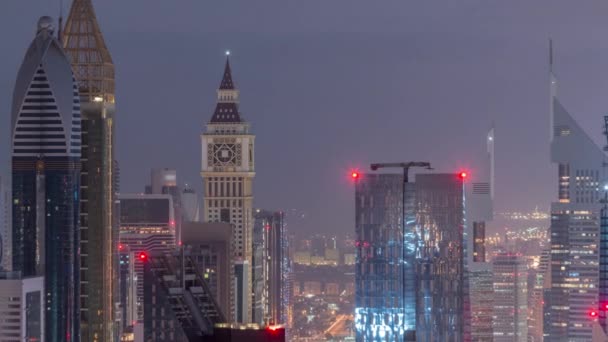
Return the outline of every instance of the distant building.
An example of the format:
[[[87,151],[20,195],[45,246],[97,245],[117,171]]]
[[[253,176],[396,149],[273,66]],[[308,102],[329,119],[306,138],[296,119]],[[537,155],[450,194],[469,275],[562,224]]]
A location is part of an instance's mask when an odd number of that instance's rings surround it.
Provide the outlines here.
[[[129,308],[136,311],[137,322],[143,322],[143,264],[139,258],[142,253],[147,254],[155,252],[170,252],[176,247],[175,228],[175,222],[173,208],[172,195],[167,195],[120,194],[120,222],[119,245],[121,261],[135,263],[131,265],[122,265],[121,269],[127,269],[136,272],[128,277],[133,280],[130,286],[136,286],[136,307]],[[123,307],[128,307],[126,303],[121,303]],[[126,314],[130,317],[134,314]],[[124,255],[128,253],[128,258]]]
[[[299,251],[294,253],[294,263],[304,265],[311,265],[311,257],[310,252],[306,251]]]
[[[339,284],[335,283],[327,283],[325,286],[325,294],[331,296],[338,296],[340,293],[340,289]]]
[[[527,293],[527,267],[523,259],[518,255],[504,253],[494,257],[493,262],[494,312],[493,333],[495,342],[526,342],[528,338],[528,324],[527,320],[528,310],[527,302],[528,298]]]
[[[327,263],[336,265],[339,264],[340,258],[340,253],[339,249],[335,248],[331,247],[333,248],[326,248],[325,251],[325,260]]]
[[[199,268],[198,270],[203,277],[226,319],[230,320],[232,316],[231,314],[235,309],[235,303],[230,301],[234,296],[234,268],[232,262],[232,230],[230,224],[224,223],[213,223],[185,222],[182,227],[182,242],[185,253],[191,257]]]
[[[153,168],[151,172],[150,184],[146,186],[146,194],[167,194],[171,196],[172,200],[174,216],[174,221],[176,241],[181,241],[182,208],[181,192],[177,183],[177,174],[176,170],[167,168]]]
[[[356,261],[356,254],[352,253],[346,253],[348,254],[344,254],[344,264],[347,265],[355,265]]]
[[[199,197],[195,190],[190,187],[186,185],[181,195],[182,207],[182,214],[183,222],[200,222],[200,202]]]
[[[302,292],[305,295],[320,295],[322,294],[321,287],[321,282],[317,281],[305,281],[304,284]]]
[[[45,341],[44,334],[45,327],[44,292],[44,281],[43,277],[36,277],[22,278],[18,272],[0,272],[0,341],[4,342],[19,341]]]

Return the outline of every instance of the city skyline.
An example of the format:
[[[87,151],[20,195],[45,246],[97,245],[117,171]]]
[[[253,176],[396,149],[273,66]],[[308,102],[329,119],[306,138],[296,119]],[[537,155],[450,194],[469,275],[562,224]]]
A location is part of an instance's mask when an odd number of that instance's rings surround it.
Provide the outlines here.
[[[122,4],[122,12],[112,11],[117,1],[94,2],[106,40],[117,62],[119,111],[124,114],[117,122],[117,154],[122,166],[123,191],[132,193],[144,187],[140,178],[150,167],[172,167],[200,192],[196,161],[189,156],[199,154],[198,136],[215,102],[214,94],[226,49],[231,49],[246,115],[259,136],[257,188],[269,188],[270,183],[288,191],[270,190],[256,197],[256,206],[297,208],[310,216],[305,225],[296,229],[349,231],[353,225],[348,199],[353,189],[344,176],[351,166],[366,169],[369,162],[417,158],[408,146],[427,135],[436,136],[440,146],[430,146],[419,152],[443,170],[470,167],[474,176],[476,160],[469,160],[474,153],[458,155],[440,147],[443,143],[467,151],[476,147],[493,120],[501,140],[497,145],[497,210],[537,206],[545,209],[556,190],[549,176],[555,174],[545,153],[549,149],[546,100],[547,38],[555,38],[556,71],[562,82],[563,101],[594,139],[601,142],[601,116],[608,104],[600,95],[608,90],[603,72],[608,51],[595,44],[605,25],[598,22],[603,6],[580,8],[562,1],[530,4],[531,9],[552,8],[538,20],[533,14],[516,13],[520,6],[479,6],[479,16],[467,17],[471,3],[465,2],[460,9],[453,6],[389,4],[369,9],[369,22],[355,21],[356,13],[362,14],[361,2],[352,4],[354,13],[333,24],[326,18],[317,18],[319,29],[307,22],[314,18],[313,3],[294,8],[279,6],[271,12],[286,16],[261,25],[246,19],[247,3],[224,4],[210,8],[189,0],[173,8],[159,1],[146,4],[148,19],[136,24],[129,21],[143,3]],[[42,14],[58,15],[58,6],[54,1],[38,2],[35,11],[29,3],[6,4],[6,20],[0,26],[4,32],[12,32],[6,43],[11,50],[23,51],[33,23]],[[19,56],[7,54],[0,67],[0,102],[6,111]],[[409,116],[421,112],[428,114],[414,124],[416,135],[402,134]],[[288,172],[276,173],[269,161],[280,155]],[[331,141],[346,119],[352,126],[338,143]],[[147,72],[166,81],[172,87],[155,86]],[[164,141],[155,138],[168,128],[174,138]],[[315,194],[329,187],[333,192],[315,202]],[[159,151],[145,161],[139,156],[150,148]],[[361,143],[362,136],[386,135],[387,142],[374,138]],[[341,3],[328,5],[327,12],[336,14]],[[292,179],[311,179],[313,186],[304,186]],[[472,85],[468,90],[457,86],[463,79]],[[581,11],[581,16],[567,19],[571,10]],[[180,63],[172,63],[171,53],[179,53]],[[230,20],[230,26],[218,18],[234,17],[243,20]],[[355,24],[362,24],[357,30],[371,33],[354,35]],[[288,33],[283,35],[271,32],[274,26]],[[146,129],[135,129],[142,120],[147,120]],[[539,191],[523,197],[532,185]],[[515,17],[496,20],[503,12]],[[588,56],[581,52],[592,47],[595,53]],[[128,132],[139,131],[134,143]],[[289,192],[302,193],[294,198],[282,194]],[[394,71],[390,76],[382,71],[387,67]],[[387,84],[391,86],[386,91],[378,90]],[[474,104],[473,98],[487,98]],[[527,167],[513,167],[519,161]],[[284,146],[290,153],[280,153]],[[3,156],[3,170],[8,160]],[[172,16],[183,18],[177,23]],[[174,153],[187,148],[187,153]]]

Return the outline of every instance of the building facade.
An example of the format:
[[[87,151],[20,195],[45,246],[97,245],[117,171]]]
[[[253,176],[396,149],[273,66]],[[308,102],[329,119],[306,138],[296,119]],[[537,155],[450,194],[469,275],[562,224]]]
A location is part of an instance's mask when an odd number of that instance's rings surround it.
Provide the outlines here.
[[[45,341],[44,334],[44,277],[36,277],[22,278],[18,272],[2,272],[0,275],[0,342],[33,341]]]
[[[115,89],[113,62],[97,21],[91,0],[74,0],[61,38],[65,50],[70,59],[77,82],[80,95],[82,118],[82,150],[80,184],[80,264],[81,268],[80,295],[81,337],[83,341],[113,341],[115,337],[113,325],[114,293],[117,280],[117,248],[118,228],[114,223],[114,186],[113,176],[114,142]]]
[[[11,197],[10,184],[7,178],[0,178],[0,216],[1,252],[1,267],[6,271],[10,271],[12,268],[12,253],[11,210],[12,207],[11,202]]]
[[[493,334],[495,342],[526,342],[528,339],[528,308],[527,303],[528,299],[527,288],[527,267],[524,261],[520,256],[513,254],[499,254],[494,257],[493,262],[494,310]]]
[[[227,58],[223,78],[217,93],[217,104],[211,120],[208,122],[206,132],[201,135],[202,149],[202,169],[201,174],[204,186],[203,221],[208,222],[223,222],[230,223],[233,228],[234,253],[233,257],[240,266],[246,268],[245,273],[251,274],[250,268],[252,263],[253,203],[253,179],[255,175],[254,162],[254,136],[250,132],[249,124],[242,117],[239,111],[239,93],[233,82],[229,60]],[[237,307],[233,317],[240,317],[239,322],[246,323],[250,321],[251,305],[251,300],[247,299],[239,302],[246,303],[246,307]],[[252,285],[250,277],[243,277],[244,284],[240,285],[248,295],[252,293]]]
[[[363,174],[356,182],[356,247],[357,259],[355,281],[355,321],[356,337],[358,341],[390,341],[399,340],[412,341],[461,341],[463,337],[464,317],[463,299],[464,285],[464,182],[455,174],[417,174],[415,183],[403,183],[403,176],[392,174]]]
[[[125,308],[127,317],[136,317],[130,324],[143,324],[143,294],[144,288],[143,279],[144,265],[142,257],[151,253],[163,253],[170,252],[175,249],[176,244],[174,218],[172,198],[170,195],[162,195],[120,194],[120,229],[118,250],[120,249],[121,261],[133,263],[132,265],[126,264],[121,265],[121,269],[125,269],[135,273],[128,275],[129,285],[118,285],[132,293],[134,286],[136,295],[135,301],[131,300],[120,305]],[[124,294],[120,294],[120,298],[127,298]]]
[[[38,23],[37,33],[26,54],[16,80],[13,97],[11,125],[12,129],[12,252],[13,270],[20,271],[24,277],[45,276],[45,338],[46,342],[61,341],[78,341],[80,336],[79,321],[79,233],[78,229],[81,140],[81,123],[80,100],[69,60],[60,43],[55,37],[52,18],[42,17]]]
[[[550,106],[551,152],[551,160],[557,167],[558,178],[556,186],[558,190],[558,197],[551,205],[551,216],[550,235],[551,239],[550,280],[551,288],[544,300],[546,313],[544,317],[546,340],[555,341],[591,340],[594,321],[589,315],[590,310],[594,310],[598,307],[600,210],[601,188],[606,180],[603,168],[607,161],[604,153],[584,131],[567,111],[557,97],[557,81],[551,64],[550,72],[551,90]]]
[[[262,321],[263,325],[274,325],[279,324],[286,325],[291,321],[292,271],[292,266],[288,251],[289,247],[284,215],[282,212],[272,212],[260,210],[256,210],[254,231],[261,233],[261,263],[262,279],[261,283]]]

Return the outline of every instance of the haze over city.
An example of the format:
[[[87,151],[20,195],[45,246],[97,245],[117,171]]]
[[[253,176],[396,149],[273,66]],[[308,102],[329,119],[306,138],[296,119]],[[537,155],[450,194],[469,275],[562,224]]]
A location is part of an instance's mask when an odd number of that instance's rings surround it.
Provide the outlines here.
[[[608,5],[598,0],[581,5],[570,1],[448,2],[423,3],[392,1],[371,4],[364,1],[249,2],[231,1],[211,4],[199,1],[130,1],[104,0],[95,3],[99,21],[116,65],[117,83],[117,155],[121,168],[121,191],[141,193],[146,182],[142,176],[152,167],[175,167],[180,179],[200,190],[200,134],[213,108],[225,50],[231,50],[236,83],[240,89],[244,117],[251,122],[257,136],[256,190],[255,206],[295,208],[308,216],[293,231],[351,232],[353,225],[352,187],[346,175],[352,167],[367,171],[369,162],[424,159],[443,170],[469,169],[473,178],[478,161],[474,157],[481,148],[486,130],[493,124],[496,128],[496,210],[530,210],[536,206],[546,210],[556,191],[548,154],[548,38],[554,39],[556,71],[560,79],[560,97],[567,108],[596,141],[601,142],[601,117],[608,107],[608,49],[604,43]],[[2,5],[3,52],[0,65],[0,110],[7,114],[10,110],[13,81],[39,15],[59,15],[58,0],[10,1]],[[8,144],[3,144],[2,169],[8,172]],[[9,118],[5,114],[0,134],[8,137]]]

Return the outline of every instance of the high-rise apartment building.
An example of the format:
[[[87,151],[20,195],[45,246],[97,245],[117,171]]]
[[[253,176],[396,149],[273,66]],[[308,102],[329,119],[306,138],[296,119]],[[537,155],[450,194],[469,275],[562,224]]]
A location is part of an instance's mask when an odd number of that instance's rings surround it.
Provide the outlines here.
[[[495,342],[526,342],[528,337],[528,308],[527,303],[528,299],[527,288],[527,267],[525,261],[520,256],[513,254],[503,254],[496,255],[493,259],[494,312],[493,333]]]
[[[81,123],[80,100],[77,87],[69,60],[60,43],[55,37],[52,18],[43,17],[39,20],[36,35],[26,53],[15,83],[11,115],[12,149],[12,252],[13,270],[21,272],[24,277],[44,276],[45,338],[46,342],[78,341],[80,336],[79,265],[79,191],[81,144]]]
[[[233,81],[229,59],[225,65],[224,74],[217,93],[217,104],[211,120],[207,123],[206,132],[202,134],[202,169],[201,174],[204,186],[203,221],[208,222],[225,222],[231,224],[233,231],[234,253],[233,257],[238,263],[240,269],[249,275],[252,262],[253,204],[253,179],[255,175],[254,162],[254,136],[250,132],[250,126],[243,118],[239,111],[239,93]],[[233,317],[242,317],[237,321],[246,323],[250,321],[251,305],[251,300],[243,298],[240,302],[247,305],[243,307],[237,307]],[[250,276],[239,278],[247,283],[238,286],[248,294],[252,294],[252,285]]]
[[[145,191],[146,194],[166,194],[171,195],[173,202],[174,209],[173,207],[175,221],[176,241],[181,241],[182,207],[181,192],[177,183],[177,173],[175,169],[163,168],[155,168],[151,170],[151,179],[150,184],[146,186]]]
[[[361,174],[356,181],[356,246],[357,260],[355,280],[356,292],[355,307],[355,321],[356,337],[358,341],[462,341],[464,322],[463,296],[464,292],[464,180],[456,174],[417,174],[415,183],[403,183],[403,175],[389,174]]]
[[[117,278],[117,240],[118,228],[114,223],[114,182],[113,177],[115,94],[114,65],[97,21],[91,0],[74,0],[61,38],[65,50],[70,59],[79,90],[82,116],[82,161],[80,181],[80,265],[81,269],[80,282],[80,297],[81,335],[82,341],[113,341],[115,337],[113,328],[114,288]]]
[[[183,222],[200,222],[200,202],[199,197],[196,191],[192,188],[186,185],[183,190],[181,194],[182,208],[182,218]]]
[[[557,165],[558,180],[556,186],[559,196],[551,205],[551,218],[550,233],[551,243],[550,280],[551,288],[545,299],[546,304],[545,325],[548,329],[546,340],[554,341],[591,340],[594,320],[590,318],[589,311],[598,308],[599,263],[600,201],[602,195],[601,189],[606,180],[603,168],[607,161],[605,154],[584,131],[566,110],[557,97],[557,80],[553,72],[553,65],[551,56],[550,67],[551,96],[550,101],[551,161]]]

